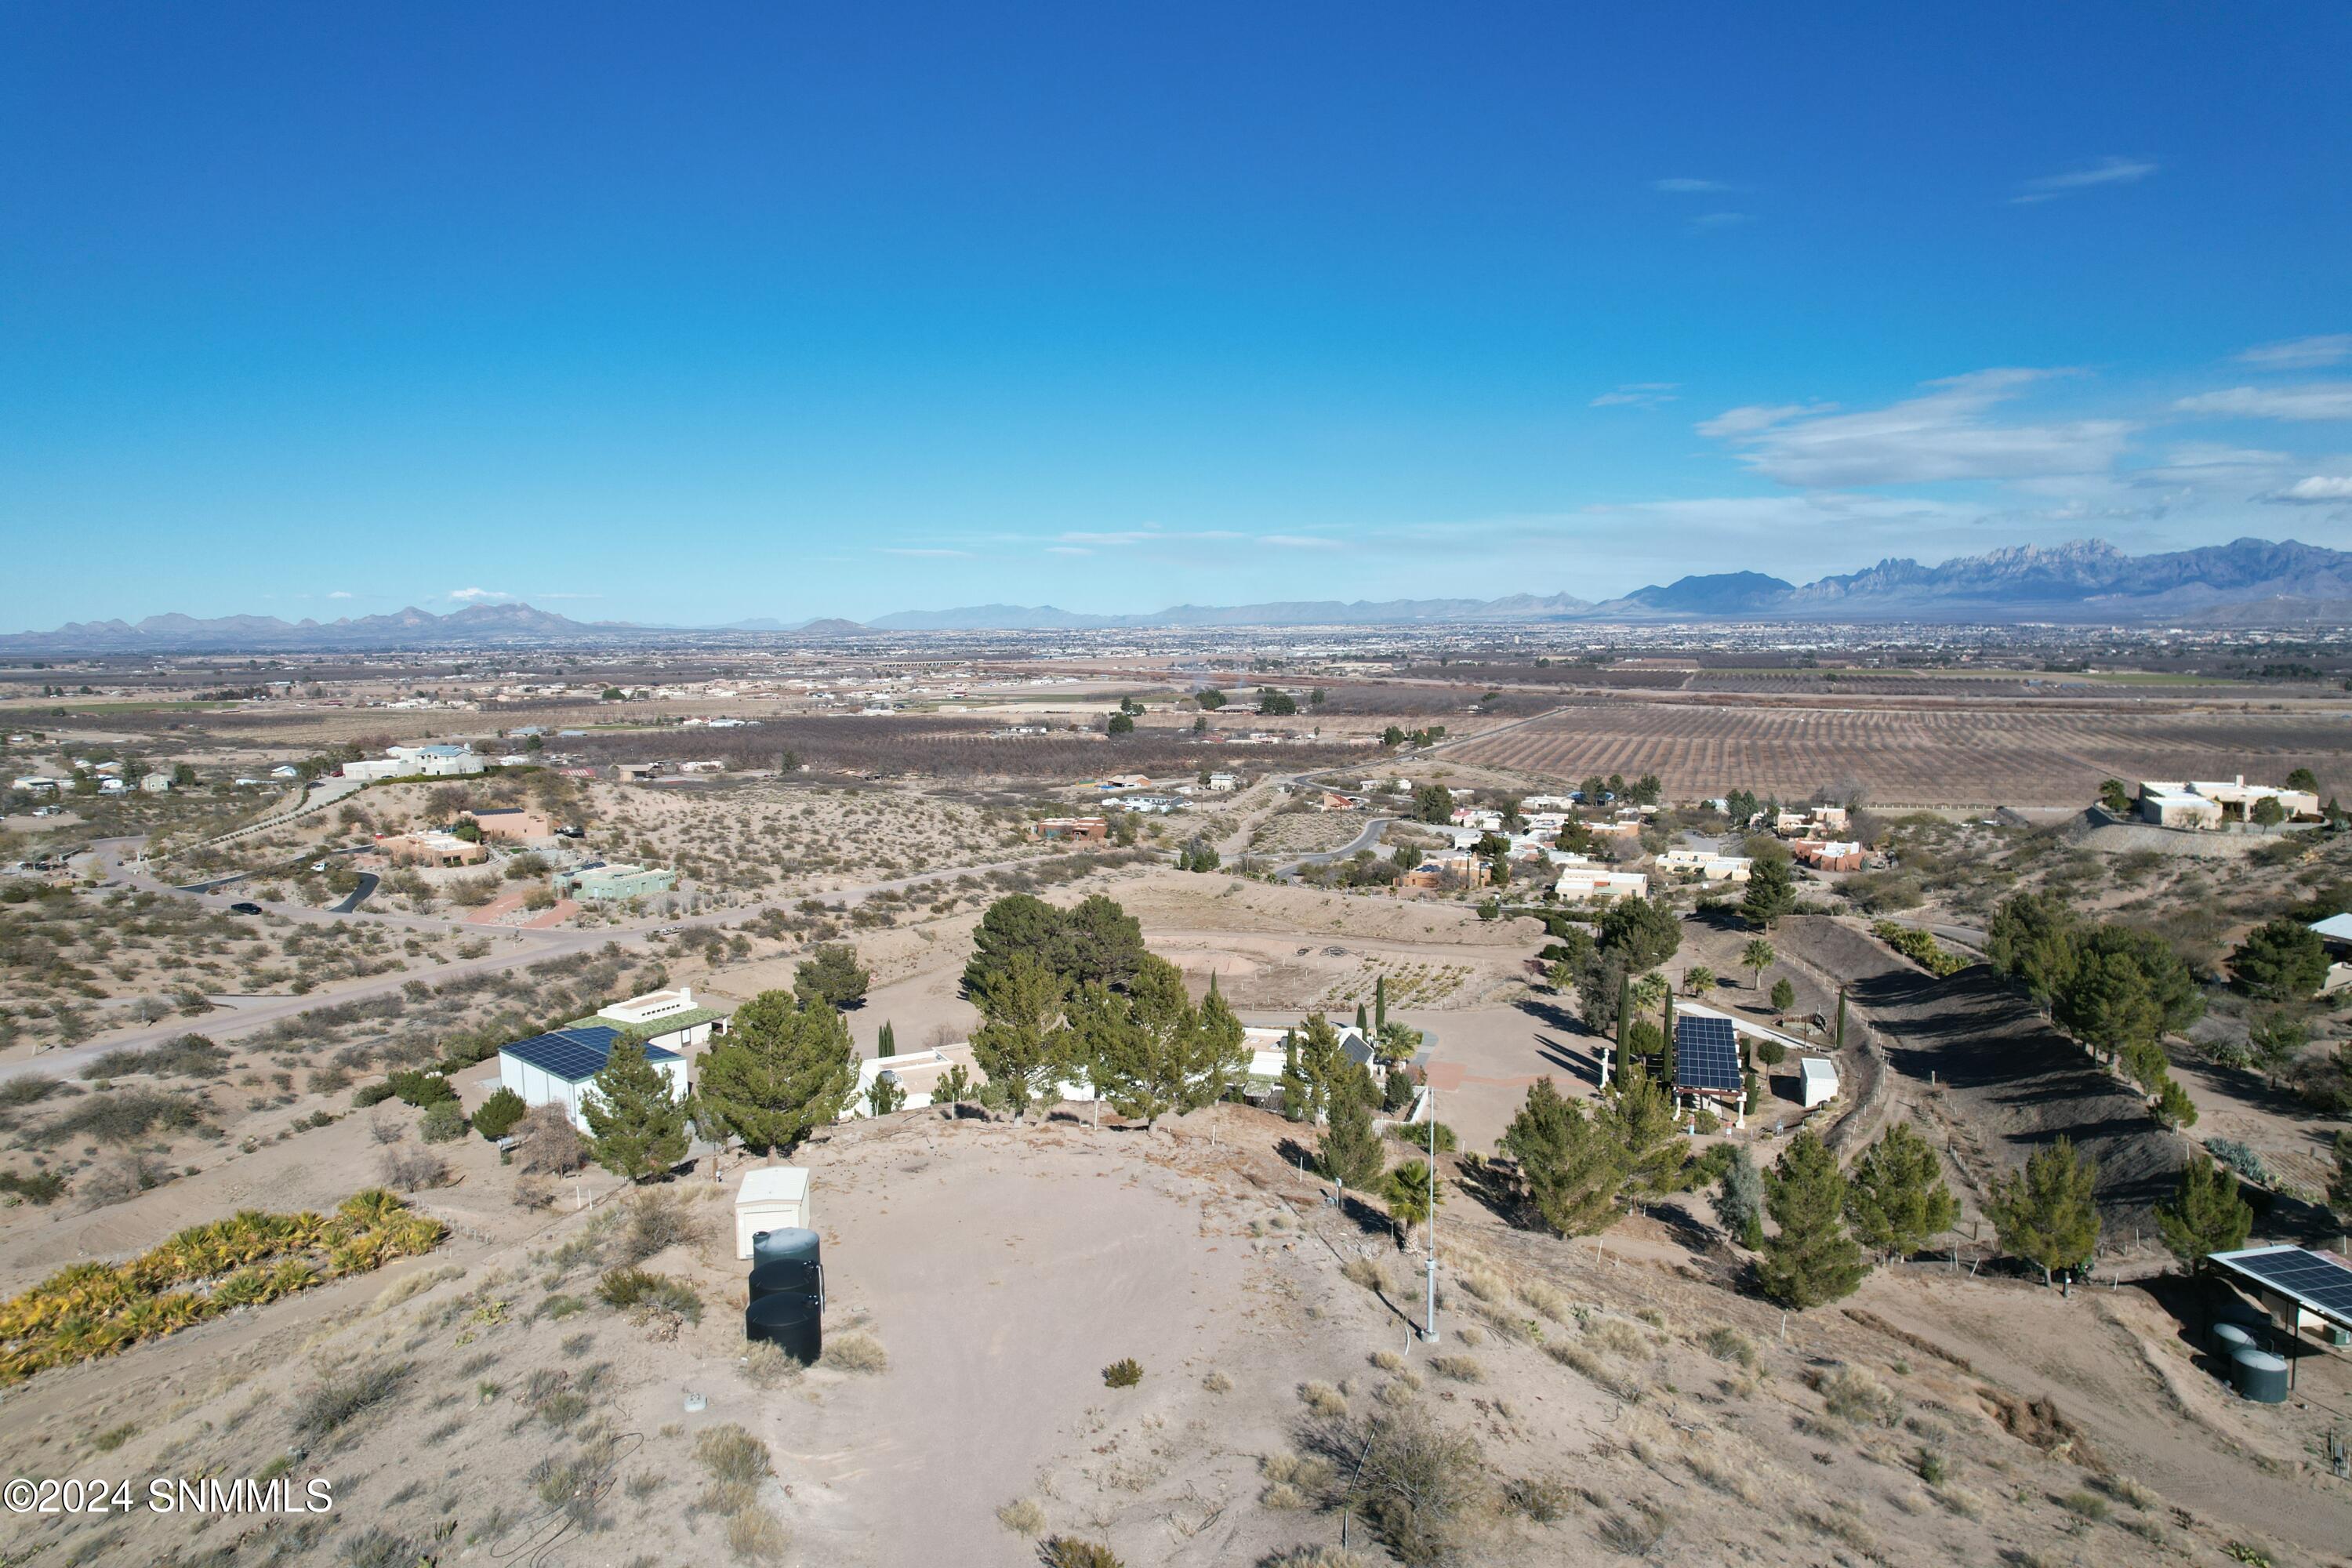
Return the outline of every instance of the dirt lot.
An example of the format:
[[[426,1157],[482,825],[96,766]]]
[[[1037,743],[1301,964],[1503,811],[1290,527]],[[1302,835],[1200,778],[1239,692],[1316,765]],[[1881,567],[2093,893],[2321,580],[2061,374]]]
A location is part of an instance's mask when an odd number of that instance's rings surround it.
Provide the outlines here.
[[[544,1217],[447,1202],[505,1179],[494,1163],[431,1205],[460,1227],[438,1256],[213,1323],[13,1389],[1,1447],[14,1474],[253,1474],[291,1447],[295,1477],[332,1479],[332,1513],[260,1524],[155,1515],[37,1521],[22,1541],[82,1561],[156,1561],[232,1546],[227,1562],[407,1561],[423,1552],[718,1559],[872,1563],[1034,1563],[1034,1531],[1103,1539],[1129,1563],[1228,1564],[1338,1536],[1340,1456],[1377,1415],[1444,1436],[1459,1501],[1440,1515],[1455,1561],[1514,1564],[1635,1557],[1666,1563],[2020,1563],[2061,1550],[2084,1561],[2214,1560],[2234,1540],[2286,1561],[2341,1561],[2341,1493],[2304,1459],[2314,1413],[2229,1400],[2187,1351],[2178,1301],[2130,1293],[2071,1300],[2018,1283],[1881,1273],[1850,1303],[1790,1322],[1738,1292],[1728,1249],[1643,1218],[1621,1226],[1602,1254],[1516,1229],[1459,1196],[1441,1223],[1448,1268],[1440,1344],[1410,1343],[1418,1286],[1378,1220],[1344,1215],[1286,1167],[1279,1121],[1225,1106],[1150,1134],[1055,1122],[1021,1128],[908,1112],[806,1149],[827,1253],[827,1343],[849,1357],[760,1388],[740,1362],[740,1271],[724,1239],[723,1186],[682,1183],[643,1254],[608,1187],[592,1210]],[[597,1268],[631,1256],[704,1299],[699,1323],[615,1310],[596,1300]],[[761,1445],[730,1490],[710,1434],[738,1427]],[[387,1369],[379,1394],[355,1408],[320,1398],[357,1369]],[[2344,1399],[2344,1368],[2306,1365],[2315,1396]],[[1139,1385],[1106,1388],[1099,1369],[1124,1355],[1141,1363]]]

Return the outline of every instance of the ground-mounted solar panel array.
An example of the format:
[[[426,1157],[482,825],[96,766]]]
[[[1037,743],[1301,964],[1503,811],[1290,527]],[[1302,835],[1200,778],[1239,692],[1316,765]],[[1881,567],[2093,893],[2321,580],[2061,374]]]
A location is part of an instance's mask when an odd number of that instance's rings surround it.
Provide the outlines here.
[[[2213,1255],[2233,1270],[2352,1323],[2352,1268],[2299,1247],[2279,1246]]]
[[[1743,1084],[1734,1029],[1729,1019],[1684,1014],[1675,1018],[1676,1089],[1737,1092]]]

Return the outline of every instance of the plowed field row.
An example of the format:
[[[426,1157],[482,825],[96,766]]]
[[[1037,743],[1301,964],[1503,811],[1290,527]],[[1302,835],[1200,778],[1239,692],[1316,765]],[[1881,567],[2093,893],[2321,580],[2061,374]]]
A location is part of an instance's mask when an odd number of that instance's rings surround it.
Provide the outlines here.
[[[2246,777],[2276,783],[2294,766],[2309,766],[2319,775],[2323,798],[2352,785],[2352,724],[2340,716],[2248,713],[2129,715],[1887,710],[1854,710],[1728,708],[1606,701],[1587,704],[1452,751],[1463,762],[1513,768],[1564,781],[1607,773],[1658,773],[1670,797],[1712,795],[1738,787],[1789,798],[1846,781],[1859,782],[1873,801],[1885,805],[1979,806],[2080,805],[2093,799],[2103,778]]]

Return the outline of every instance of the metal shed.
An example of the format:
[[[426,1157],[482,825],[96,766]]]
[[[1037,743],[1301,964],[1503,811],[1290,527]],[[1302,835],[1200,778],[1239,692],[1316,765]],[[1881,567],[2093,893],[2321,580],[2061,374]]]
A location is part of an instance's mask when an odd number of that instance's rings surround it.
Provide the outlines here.
[[[814,1229],[809,1171],[804,1167],[766,1166],[746,1171],[737,1191],[735,1211],[739,1260],[753,1257],[753,1238],[757,1233],[792,1228]]]
[[[1834,1063],[1826,1058],[1809,1057],[1799,1059],[1799,1071],[1801,1105],[1808,1110],[1835,1098],[1839,1091],[1839,1079]]]

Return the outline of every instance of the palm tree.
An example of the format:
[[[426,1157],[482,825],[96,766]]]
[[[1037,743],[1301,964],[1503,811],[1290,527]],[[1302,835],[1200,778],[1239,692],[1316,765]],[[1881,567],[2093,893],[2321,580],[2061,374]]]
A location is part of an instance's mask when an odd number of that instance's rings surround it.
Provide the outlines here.
[[[1396,1230],[1400,1250],[1410,1244],[1412,1227],[1427,1220],[1431,1213],[1433,1191],[1431,1171],[1423,1161],[1413,1159],[1386,1173],[1380,1190]],[[1437,1200],[1442,1203],[1442,1192],[1437,1194]]]
[[[1742,952],[1741,963],[1751,970],[1752,988],[1760,989],[1760,975],[1763,969],[1772,966],[1778,960],[1778,952],[1769,942],[1760,937],[1748,941]]]

